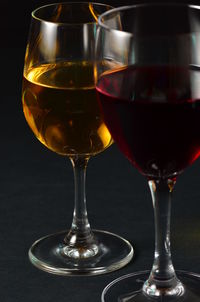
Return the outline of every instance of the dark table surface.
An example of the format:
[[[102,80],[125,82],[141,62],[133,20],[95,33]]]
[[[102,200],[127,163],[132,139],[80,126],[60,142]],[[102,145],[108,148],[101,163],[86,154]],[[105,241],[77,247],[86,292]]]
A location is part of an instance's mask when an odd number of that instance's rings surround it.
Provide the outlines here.
[[[154,230],[153,213],[150,194],[146,180],[131,166],[114,144],[110,149],[90,160],[87,175],[87,200],[89,217],[92,227],[117,233],[131,241],[135,250],[135,256],[129,265],[118,271],[104,275],[92,277],[63,277],[49,274],[39,270],[32,266],[28,259],[27,253],[30,246],[36,239],[48,234],[69,228],[71,223],[73,208],[73,176],[71,164],[67,158],[61,157],[48,150],[38,142],[27,125],[23,116],[21,104],[21,86],[25,46],[31,10],[47,2],[30,1],[22,6],[5,4],[2,11],[1,42],[1,117],[0,122],[1,128],[1,144],[0,155],[1,159],[0,182],[0,301],[5,302],[66,302],[98,302],[103,288],[113,279],[127,273],[151,268],[154,246]],[[200,163],[198,159],[194,165],[188,168],[179,178],[175,189],[172,210],[172,247],[174,264],[177,269],[182,269],[200,273]],[[117,1],[110,2],[106,2],[117,5]]]

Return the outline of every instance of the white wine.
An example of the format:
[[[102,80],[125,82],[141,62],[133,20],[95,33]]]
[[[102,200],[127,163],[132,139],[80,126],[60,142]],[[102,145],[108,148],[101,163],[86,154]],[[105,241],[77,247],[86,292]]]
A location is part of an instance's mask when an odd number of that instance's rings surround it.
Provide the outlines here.
[[[24,75],[23,86],[23,108],[25,117],[29,125],[36,136],[45,146],[61,155],[95,155],[110,146],[112,142],[112,138],[108,130],[103,121],[101,113],[99,109],[94,82],[94,65],[90,62],[81,61],[83,62],[61,62],[53,64],[46,64],[35,67],[31,69]]]

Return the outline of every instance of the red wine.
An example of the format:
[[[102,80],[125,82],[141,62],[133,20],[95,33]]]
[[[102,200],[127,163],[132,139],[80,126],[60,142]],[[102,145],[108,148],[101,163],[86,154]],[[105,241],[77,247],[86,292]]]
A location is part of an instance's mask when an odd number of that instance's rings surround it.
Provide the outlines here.
[[[155,66],[145,67],[131,66],[102,74],[97,85],[97,92],[99,99],[105,122],[113,138],[123,153],[130,161],[141,173],[150,178],[163,178],[174,177],[182,171],[196,159],[200,153],[200,71],[195,67],[188,68],[175,66]]]

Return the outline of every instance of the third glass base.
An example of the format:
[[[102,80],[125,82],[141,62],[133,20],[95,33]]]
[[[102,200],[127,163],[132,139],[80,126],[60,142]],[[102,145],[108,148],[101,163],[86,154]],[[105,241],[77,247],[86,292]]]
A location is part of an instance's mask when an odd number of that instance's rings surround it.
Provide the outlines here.
[[[98,251],[96,255],[88,258],[72,258],[66,255],[65,251],[66,247],[64,243],[64,238],[66,234],[66,231],[64,231],[44,237],[36,241],[31,247],[29,251],[29,258],[33,265],[40,269],[54,274],[63,275],[96,275],[110,272],[119,269],[129,263],[132,258],[134,253],[133,248],[129,242],[123,238],[115,234],[109,232],[97,230],[93,230],[93,233],[98,243]]]
[[[176,297],[172,296],[162,296],[154,298],[150,297],[143,293],[142,288],[143,284],[149,278],[150,271],[142,271],[122,276],[115,280],[108,285],[104,290],[102,294],[102,302],[163,302],[200,302],[200,275],[194,273],[182,271],[176,271],[177,277],[182,283],[184,287],[184,292]]]

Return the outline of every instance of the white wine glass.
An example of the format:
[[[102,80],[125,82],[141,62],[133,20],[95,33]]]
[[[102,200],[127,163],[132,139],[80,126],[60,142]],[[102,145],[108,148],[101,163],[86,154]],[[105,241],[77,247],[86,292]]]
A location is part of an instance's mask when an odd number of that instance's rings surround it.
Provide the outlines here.
[[[63,275],[92,275],[106,273],[121,268],[129,262],[133,255],[133,249],[130,243],[121,237],[110,232],[98,230],[91,230],[87,215],[85,189],[86,168],[89,158],[107,149],[113,142],[112,138],[103,121],[96,98],[95,83],[95,65],[94,54],[98,15],[112,8],[108,5],[86,2],[61,3],[46,5],[35,10],[32,14],[30,30],[25,58],[22,99],[25,118],[31,129],[40,142],[57,154],[66,156],[71,160],[74,172],[75,192],[75,205],[72,224],[70,230],[46,236],[36,241],[29,250],[29,258],[36,267],[51,273]],[[113,20],[117,28],[117,21]]]

